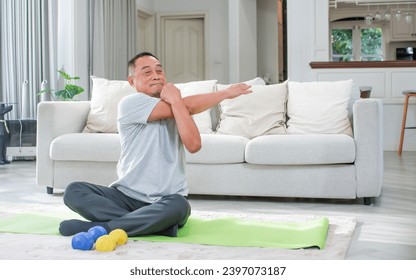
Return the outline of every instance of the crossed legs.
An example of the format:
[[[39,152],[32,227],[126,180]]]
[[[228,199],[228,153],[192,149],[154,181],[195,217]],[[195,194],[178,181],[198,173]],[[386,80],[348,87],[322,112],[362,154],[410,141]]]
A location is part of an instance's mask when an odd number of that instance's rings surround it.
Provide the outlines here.
[[[138,201],[127,196],[116,189],[84,182],[74,182],[69,185],[65,191],[64,198],[64,202],[69,208],[89,221],[89,222],[78,220],[67,220],[62,222],[59,229],[61,234],[67,236],[75,234],[82,231],[86,231],[93,226],[97,225],[101,225],[109,231],[120,228],[126,231],[129,236],[138,236],[151,234],[155,234],[171,236],[176,236],[178,227],[184,226],[191,212],[190,204],[186,198],[177,194],[165,196],[159,200],[151,204]]]

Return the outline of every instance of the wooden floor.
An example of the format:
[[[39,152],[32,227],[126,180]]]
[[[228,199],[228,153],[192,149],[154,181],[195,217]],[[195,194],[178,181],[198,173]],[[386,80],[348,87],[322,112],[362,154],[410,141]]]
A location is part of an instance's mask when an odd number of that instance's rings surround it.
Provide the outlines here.
[[[349,248],[346,258],[364,260],[416,260],[416,152],[404,152],[401,158],[396,152],[384,152],[384,176],[382,192],[380,197],[376,199],[374,204],[369,206],[363,205],[362,199],[354,200],[291,199],[270,198],[233,197],[190,196],[190,201],[193,209],[200,211],[215,211],[253,213],[288,214],[306,214],[336,216],[352,216],[357,218],[358,224]],[[9,165],[0,166],[0,202],[25,202],[25,197],[35,197],[40,201],[47,203],[48,197],[45,189],[36,187],[35,182],[35,161],[16,161]],[[55,195],[61,195],[58,190]]]

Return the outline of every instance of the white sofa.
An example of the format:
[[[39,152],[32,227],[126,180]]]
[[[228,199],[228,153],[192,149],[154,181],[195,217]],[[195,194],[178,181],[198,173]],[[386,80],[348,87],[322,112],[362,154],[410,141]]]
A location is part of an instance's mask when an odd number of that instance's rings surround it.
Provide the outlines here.
[[[190,194],[215,195],[250,196],[351,199],[364,198],[364,204],[371,204],[373,198],[380,195],[382,185],[383,167],[382,123],[382,102],[377,99],[356,99],[350,105],[350,118],[353,136],[341,133],[290,133],[289,129],[284,133],[262,135],[251,138],[246,136],[211,133],[202,133],[202,150],[195,154],[186,154],[188,179]],[[38,107],[37,160],[37,185],[47,188],[48,193],[52,193],[54,188],[63,189],[72,181],[86,181],[103,185],[107,185],[116,180],[116,165],[121,150],[118,133],[84,133],[92,106],[91,101],[57,102],[41,102]],[[223,119],[224,107],[221,112],[213,108],[209,114],[212,118],[212,128],[215,130]],[[285,110],[290,106],[291,98],[284,103]]]

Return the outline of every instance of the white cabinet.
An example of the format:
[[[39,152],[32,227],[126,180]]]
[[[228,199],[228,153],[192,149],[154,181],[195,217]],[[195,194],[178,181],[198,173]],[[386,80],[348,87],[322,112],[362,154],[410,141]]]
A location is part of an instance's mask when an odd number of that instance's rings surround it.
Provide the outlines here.
[[[392,11],[391,24],[392,36],[392,40],[395,41],[416,41],[416,11],[411,11],[410,13],[412,17],[412,19],[410,23],[406,22],[406,11],[403,11],[401,16],[401,20],[397,20],[395,16],[396,12],[397,11]]]

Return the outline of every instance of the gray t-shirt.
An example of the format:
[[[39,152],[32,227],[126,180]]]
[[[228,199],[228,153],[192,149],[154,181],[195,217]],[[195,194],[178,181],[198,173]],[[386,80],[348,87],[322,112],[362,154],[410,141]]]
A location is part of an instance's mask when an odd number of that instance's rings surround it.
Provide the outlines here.
[[[166,119],[157,121],[147,122],[148,118],[154,108],[160,99],[151,97],[142,93],[136,93],[123,98],[119,104],[118,111],[118,126],[121,142],[121,153],[117,168],[118,180],[110,185],[115,187],[125,194],[135,199],[148,203],[154,202],[166,195],[176,194],[180,194],[184,196],[188,195],[188,190],[185,173],[185,161],[184,148],[178,133],[176,123],[174,119]]]

